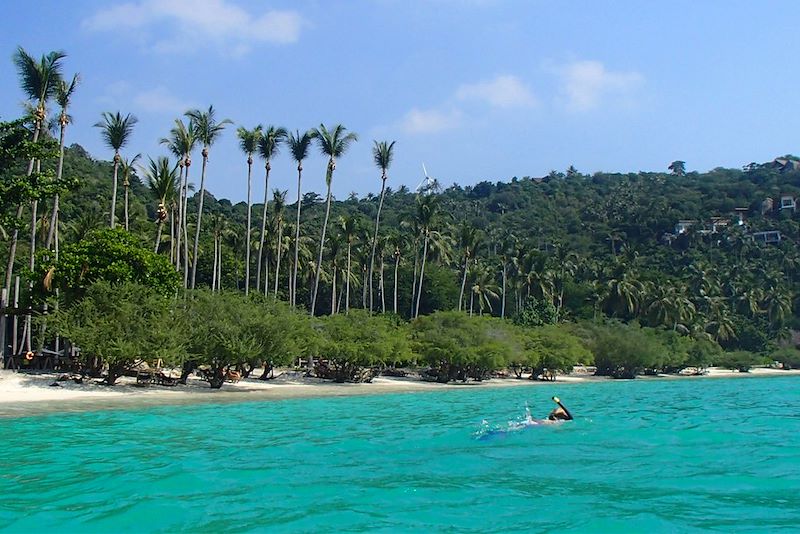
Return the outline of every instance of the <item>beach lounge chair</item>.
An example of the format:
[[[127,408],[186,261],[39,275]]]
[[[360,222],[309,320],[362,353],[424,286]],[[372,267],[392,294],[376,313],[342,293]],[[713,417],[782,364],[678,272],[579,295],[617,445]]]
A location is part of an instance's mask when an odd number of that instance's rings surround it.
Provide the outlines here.
[[[155,376],[155,380],[158,385],[167,386],[171,387],[178,385],[179,378],[174,378],[162,372],[158,372]]]
[[[138,371],[136,375],[136,386],[141,387],[147,387],[155,382],[155,375],[150,371]]]

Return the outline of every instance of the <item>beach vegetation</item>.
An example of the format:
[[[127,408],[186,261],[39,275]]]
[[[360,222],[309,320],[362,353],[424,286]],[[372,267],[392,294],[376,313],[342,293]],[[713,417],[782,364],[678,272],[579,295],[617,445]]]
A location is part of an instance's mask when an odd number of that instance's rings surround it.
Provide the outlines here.
[[[749,372],[752,367],[758,366],[769,365],[772,361],[770,358],[761,354],[755,353],[748,351],[740,350],[738,351],[731,351],[723,352],[716,357],[713,362],[715,366],[736,370],[743,373]]]
[[[412,324],[413,333],[412,337],[414,350],[428,367],[426,375],[435,381],[444,383],[452,381],[483,380],[490,377],[492,371],[505,367],[511,356],[516,355],[528,363],[534,361],[536,356],[533,347],[526,346],[523,336],[510,324],[496,318],[475,316],[471,317],[459,312],[449,311],[435,313],[417,318]]]
[[[411,361],[412,355],[408,335],[408,328],[405,323],[384,315],[370,315],[367,310],[353,310],[348,314],[336,314],[318,320],[320,336],[319,353],[320,358],[317,362],[317,374],[325,378],[330,378],[337,382],[355,382],[368,381],[383,367]]]
[[[140,238],[119,228],[115,229],[107,228],[89,231],[84,238],[76,242],[65,245],[57,261],[46,251],[42,252],[43,258],[37,268],[35,279],[40,292],[50,296],[59,288],[62,297],[68,302],[81,299],[93,284],[103,281],[112,284],[131,282],[145,286],[165,296],[173,296],[180,286],[180,277],[166,257],[157,253],[142,244]]]
[[[784,369],[800,369],[800,350],[794,347],[783,347],[774,351],[770,355],[771,359],[781,364]]]
[[[52,323],[60,334],[70,340],[77,348],[82,369],[91,376],[105,375],[105,384],[114,385],[119,377],[138,368],[149,368],[158,365],[171,368],[181,365],[187,353],[187,329],[184,322],[186,318],[174,304],[173,300],[152,287],[127,280],[117,283],[100,280],[87,289],[82,298],[68,307],[59,309],[51,317]]]
[[[188,352],[194,364],[200,368],[212,388],[219,389],[234,370],[240,376],[248,376],[256,366],[266,369],[261,378],[268,379],[270,371],[276,366],[290,365],[298,359],[317,350],[317,335],[311,326],[309,317],[290,311],[287,306],[262,297],[252,298],[235,291],[223,291],[215,294],[205,291],[197,291],[186,302],[184,309],[189,330]]]

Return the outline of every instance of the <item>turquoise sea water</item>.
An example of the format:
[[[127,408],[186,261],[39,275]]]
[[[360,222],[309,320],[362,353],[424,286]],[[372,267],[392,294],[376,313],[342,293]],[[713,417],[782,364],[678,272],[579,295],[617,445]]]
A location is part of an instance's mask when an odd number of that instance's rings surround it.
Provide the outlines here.
[[[385,531],[506,532],[510,531],[605,532],[777,531],[798,529],[800,519],[800,377],[775,378],[617,381],[494,389],[469,387],[437,392],[153,408],[137,411],[103,411],[0,420],[0,529],[16,532],[86,532],[265,531],[278,532]],[[484,441],[475,438],[483,419],[500,428],[521,417],[528,401],[535,416],[548,413],[554,393],[574,412],[577,420],[559,426],[535,427]]]

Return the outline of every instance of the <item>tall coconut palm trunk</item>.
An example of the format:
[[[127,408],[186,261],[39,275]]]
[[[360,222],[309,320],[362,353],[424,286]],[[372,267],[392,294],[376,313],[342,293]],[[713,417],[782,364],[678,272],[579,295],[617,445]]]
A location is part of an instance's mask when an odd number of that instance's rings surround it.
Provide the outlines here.
[[[335,259],[332,263],[332,273],[331,296],[331,315],[336,315],[336,291],[337,271],[337,267]]]
[[[331,188],[333,173],[335,169],[335,161],[331,158],[328,163],[326,178],[327,187],[326,208],[325,217],[323,223],[317,262],[317,267],[315,275],[314,287],[312,296],[311,311],[312,317],[315,313],[315,310],[317,298],[320,275],[322,267],[322,261],[326,235],[327,226],[330,214],[331,198]]]
[[[219,246],[219,242],[218,237],[216,234],[214,237],[214,255],[212,273],[212,294],[216,290],[217,282],[218,258]]]
[[[116,203],[118,184],[118,172],[121,154],[117,151],[114,156],[113,178],[112,187],[112,198],[111,205],[110,222],[110,226],[112,229],[115,228]]]
[[[460,292],[458,304],[458,311],[461,312],[462,308],[463,299],[466,285],[467,271],[469,259],[469,255],[465,254],[462,277]]]
[[[245,249],[246,247],[245,260],[246,265],[245,270],[245,295],[249,295],[250,277],[250,265],[251,239],[251,218],[252,214],[251,193],[251,183],[252,156],[247,159],[248,167],[247,190],[247,227]]]
[[[59,213],[59,204],[60,196],[58,192],[56,192],[53,201],[53,209],[51,214],[50,225],[48,230],[48,234],[45,246],[49,250],[53,243],[58,223]],[[59,184],[63,175],[64,149],[66,124],[64,120],[61,121],[59,140],[59,158],[57,168],[56,180]]]
[[[293,268],[292,280],[291,301],[292,306],[297,306],[297,280],[299,257],[300,235],[301,200],[301,180],[303,167],[299,163],[297,168],[298,172],[297,203],[295,235],[295,244]]]
[[[196,283],[196,278],[198,259],[198,252],[203,210],[204,198],[204,184],[206,172],[208,155],[208,151],[207,147],[204,147],[202,153],[203,160],[201,172],[201,178],[199,194],[200,196],[198,205],[197,222],[193,248],[193,253],[191,275],[191,289],[195,289]]]
[[[188,201],[189,169],[191,165],[191,160],[187,157],[184,178],[183,201],[183,218],[182,222],[183,244],[183,284],[185,289],[188,288],[189,264],[189,249],[188,226]]]
[[[371,314],[373,307],[373,272],[378,236],[381,212],[385,197],[386,173],[384,172],[382,176],[380,200],[376,217],[375,228],[372,245],[368,280],[369,278],[369,309]],[[385,303],[383,311],[385,312]]]
[[[177,272],[180,272],[181,268],[181,253],[182,235],[184,212],[183,208],[184,186],[184,180],[185,166],[183,156],[179,156],[179,166],[180,170],[179,175],[179,184],[178,207],[175,242],[175,256],[174,261]]]
[[[420,274],[418,292],[415,309],[414,316],[415,318],[419,316],[420,301],[421,301],[423,287],[425,266],[426,264],[428,246],[429,238],[428,231],[425,232],[422,260],[420,270]]]
[[[386,314],[385,290],[384,277],[385,265],[384,258],[385,257],[381,256],[380,261],[380,267],[379,288],[381,299],[381,307],[382,313]]]
[[[393,281],[393,310],[394,314],[398,314],[398,275],[400,258],[401,256],[398,249],[396,249],[395,254],[394,278]]]
[[[256,281],[257,291],[260,286],[262,271],[262,262],[265,254],[264,247],[266,239],[266,224],[268,213],[269,176],[271,168],[269,161],[265,165],[265,181],[264,204],[262,216],[262,220],[259,247],[259,254],[257,262],[257,283]],[[267,295],[269,284],[269,279],[268,272],[269,268],[267,263],[264,284],[264,294]],[[277,281],[276,279],[275,287],[277,288]]]
[[[163,225],[163,220],[159,220],[157,224],[157,232],[154,250],[154,253],[158,253],[162,237]]]
[[[501,313],[501,318],[505,317],[506,298],[507,278],[507,265],[505,261],[503,261],[502,268],[502,290]]]
[[[129,188],[127,183],[123,184],[124,188],[124,227],[126,231],[129,231]]]
[[[283,226],[282,221],[279,220],[278,227],[278,235],[276,257],[276,269],[275,273],[274,294],[276,299],[278,295],[278,288],[279,284],[280,272],[282,253],[282,245],[283,235],[282,237]],[[266,281],[265,283],[265,295],[266,293]]]
[[[345,299],[345,314],[349,314],[350,306],[350,290],[351,268],[351,258],[352,242],[348,240],[347,256],[346,277],[345,286],[346,284]]]

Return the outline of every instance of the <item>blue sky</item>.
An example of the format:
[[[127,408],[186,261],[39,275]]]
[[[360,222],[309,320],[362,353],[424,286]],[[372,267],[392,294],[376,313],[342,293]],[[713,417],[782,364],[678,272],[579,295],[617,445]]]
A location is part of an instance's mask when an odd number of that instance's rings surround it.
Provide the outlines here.
[[[584,173],[664,170],[673,159],[685,160],[690,171],[765,161],[797,150],[800,40],[797,36],[800,3],[790,0],[721,0],[649,2],[638,0],[305,0],[290,1],[242,0],[39,0],[35,2],[7,0],[0,27],[0,118],[18,117],[22,98],[10,55],[19,44],[35,56],[57,48],[66,51],[65,74],[80,72],[83,81],[75,96],[68,142],[79,142],[97,158],[111,158],[93,125],[104,111],[133,112],[140,120],[126,153],[165,154],[158,141],[187,108],[213,106],[237,125],[276,124],[293,130],[342,123],[361,138],[338,163],[333,188],[336,197],[379,191],[380,180],[371,158],[372,140],[397,140],[389,185],[416,187],[423,177],[421,163],[445,185],[543,175],[573,165]],[[246,166],[232,127],[212,149],[206,187],[217,196],[243,201],[246,193]],[[292,190],[297,171],[285,152],[274,162],[271,186]],[[325,160],[315,153],[305,164],[304,189],[324,192]],[[255,166],[254,199],[263,198],[262,164]]]

